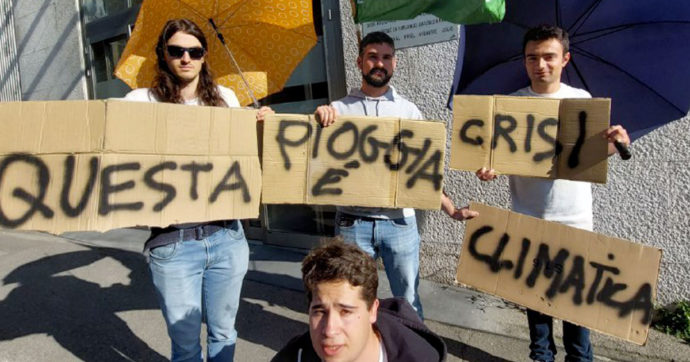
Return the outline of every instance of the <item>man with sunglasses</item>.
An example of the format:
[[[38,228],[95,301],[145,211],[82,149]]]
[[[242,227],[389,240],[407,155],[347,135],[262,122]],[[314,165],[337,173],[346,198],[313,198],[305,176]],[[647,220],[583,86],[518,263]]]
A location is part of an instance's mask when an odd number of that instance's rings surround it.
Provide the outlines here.
[[[208,361],[233,361],[237,334],[234,326],[239,303],[242,282],[248,267],[249,248],[239,220],[220,220],[208,223],[171,225],[165,228],[152,228],[150,237],[144,246],[149,255],[149,267],[171,341],[172,350],[171,361],[203,361],[200,339],[202,320],[207,324],[207,351]],[[239,102],[232,90],[215,84],[205,58],[207,46],[204,34],[197,25],[186,19],[175,19],[167,22],[160,35],[156,49],[157,59],[157,74],[151,88],[136,89],[126,95],[125,100],[228,107],[240,107]]]
[[[233,91],[225,87],[215,84],[205,59],[206,51],[206,38],[198,38],[204,34],[199,30],[198,34],[192,29],[197,25],[191,26],[175,25],[178,20],[182,25],[186,22],[193,23],[184,19],[178,19],[167,23],[163,31],[168,33],[176,31],[172,34],[167,34],[167,39],[160,38],[156,48],[157,60],[157,75],[151,88],[141,88],[133,90],[125,96],[125,100],[138,101],[178,103],[192,105],[239,107],[239,102]],[[177,30],[178,28],[193,31],[189,34],[184,30]]]

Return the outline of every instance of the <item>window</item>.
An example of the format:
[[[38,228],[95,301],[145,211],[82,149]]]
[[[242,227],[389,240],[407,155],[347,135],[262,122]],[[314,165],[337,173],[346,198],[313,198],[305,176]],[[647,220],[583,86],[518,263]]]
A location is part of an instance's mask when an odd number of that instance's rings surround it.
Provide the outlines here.
[[[88,23],[88,22],[111,15],[129,8],[135,5],[141,4],[142,0],[82,0],[82,9],[84,16],[84,22]]]
[[[127,42],[127,38],[125,34],[120,36],[91,44],[93,52],[93,62],[94,74],[96,82],[102,82],[115,79],[113,73]]]

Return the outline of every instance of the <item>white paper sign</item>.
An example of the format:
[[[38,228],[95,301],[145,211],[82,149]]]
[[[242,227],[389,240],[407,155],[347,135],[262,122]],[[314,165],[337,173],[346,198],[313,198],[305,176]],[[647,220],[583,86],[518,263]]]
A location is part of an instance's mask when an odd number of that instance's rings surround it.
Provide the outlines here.
[[[397,49],[412,47],[453,40],[458,38],[458,31],[459,25],[444,21],[433,15],[427,14],[423,14],[411,20],[396,21],[370,22],[362,24],[364,35],[372,32],[379,31],[386,33],[393,38]]]

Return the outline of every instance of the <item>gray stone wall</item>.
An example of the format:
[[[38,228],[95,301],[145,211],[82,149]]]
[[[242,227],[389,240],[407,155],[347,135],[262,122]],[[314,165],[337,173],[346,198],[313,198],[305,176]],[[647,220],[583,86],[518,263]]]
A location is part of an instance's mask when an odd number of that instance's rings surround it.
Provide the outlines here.
[[[690,160],[690,119],[686,117],[661,128],[641,138],[632,145],[633,158],[629,161],[622,161],[617,157],[609,158],[608,184],[593,186],[595,231],[663,249],[662,262],[657,292],[658,302],[665,304],[681,299],[690,299],[690,239],[687,235],[690,229],[690,169],[687,165]],[[457,53],[458,41],[451,41],[412,48],[397,51],[398,67],[392,83],[401,94],[418,105],[427,119],[436,119],[447,124],[449,154],[452,113],[445,107],[453,76]],[[441,211],[417,211],[422,243],[420,269],[422,278],[449,284],[453,283],[464,232],[464,223],[453,221]],[[465,205],[470,201],[476,201],[503,208],[510,208],[507,176],[490,183],[481,182],[471,173],[446,169],[445,190],[458,205]],[[360,87],[361,76],[355,62],[357,55],[357,26],[352,22],[350,1],[341,1],[343,44],[348,87]]]
[[[87,99],[81,29],[78,7],[78,0],[14,0],[13,5],[16,40],[22,89],[22,100],[50,100]]]

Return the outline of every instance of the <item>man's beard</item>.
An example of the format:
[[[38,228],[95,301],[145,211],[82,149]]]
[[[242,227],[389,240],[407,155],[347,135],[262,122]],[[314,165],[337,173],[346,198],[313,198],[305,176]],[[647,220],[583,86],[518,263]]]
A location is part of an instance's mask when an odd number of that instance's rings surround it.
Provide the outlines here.
[[[368,74],[362,73],[363,78],[368,85],[378,88],[385,86],[390,80],[393,74],[389,74],[386,70],[382,68],[372,68]],[[374,72],[379,70],[384,73],[384,78],[374,78],[372,75]]]

